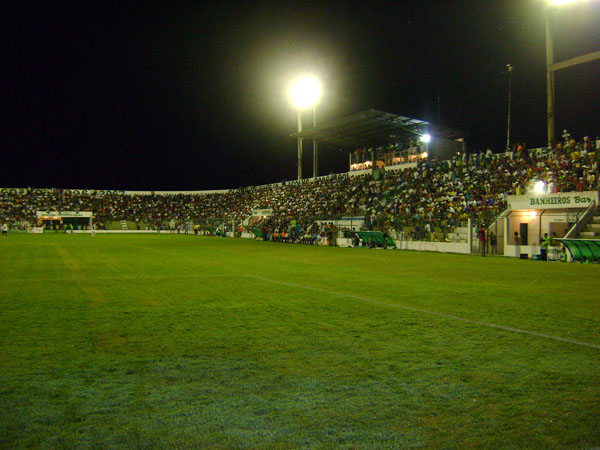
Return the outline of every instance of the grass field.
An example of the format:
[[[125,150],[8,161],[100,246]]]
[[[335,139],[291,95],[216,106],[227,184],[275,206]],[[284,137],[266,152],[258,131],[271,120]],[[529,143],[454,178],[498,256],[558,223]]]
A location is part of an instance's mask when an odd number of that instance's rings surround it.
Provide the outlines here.
[[[600,265],[546,263],[495,257],[317,247],[177,235],[45,235],[12,235],[0,241],[0,447],[5,448],[372,448],[592,448],[600,445]]]

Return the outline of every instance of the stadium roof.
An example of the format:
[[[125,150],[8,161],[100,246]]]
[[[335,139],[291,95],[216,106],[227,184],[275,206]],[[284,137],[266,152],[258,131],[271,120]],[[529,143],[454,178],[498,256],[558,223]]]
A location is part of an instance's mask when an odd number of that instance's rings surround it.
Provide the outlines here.
[[[320,124],[292,134],[293,137],[300,137],[304,139],[317,140],[321,143],[344,147],[355,147],[376,146],[406,141],[426,133],[434,137],[440,137],[448,139],[453,139],[464,137],[464,133],[460,131],[419,120],[384,112],[378,110],[371,109]]]

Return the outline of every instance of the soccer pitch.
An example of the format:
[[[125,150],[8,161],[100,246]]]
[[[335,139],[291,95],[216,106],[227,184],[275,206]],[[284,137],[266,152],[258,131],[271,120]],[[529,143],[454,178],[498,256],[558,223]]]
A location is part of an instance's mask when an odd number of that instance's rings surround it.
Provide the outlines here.
[[[319,247],[179,235],[12,235],[0,241],[0,447],[5,448],[357,448],[590,448],[600,445],[600,266],[526,261],[511,258]]]

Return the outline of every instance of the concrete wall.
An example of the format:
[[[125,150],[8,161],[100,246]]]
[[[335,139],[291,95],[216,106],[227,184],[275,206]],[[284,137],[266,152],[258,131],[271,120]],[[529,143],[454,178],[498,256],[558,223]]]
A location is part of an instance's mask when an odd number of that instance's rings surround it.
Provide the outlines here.
[[[453,253],[470,254],[471,252],[469,247],[469,243],[443,242],[435,242],[399,240],[395,240],[396,248],[404,250],[427,251],[446,253]]]
[[[515,231],[519,232],[520,228],[520,223],[528,223],[528,232],[527,241],[528,245],[539,244],[544,233],[549,233],[551,223],[565,223],[565,227],[569,222],[575,222],[577,217],[577,211],[558,210],[554,211],[548,210],[543,211],[537,210],[529,211],[512,211],[508,217],[508,231],[509,245],[513,245],[512,239]],[[509,249],[506,253],[513,255]]]
[[[507,245],[507,249],[504,254],[504,256],[511,257],[520,257],[521,254],[526,254],[530,259],[535,255],[540,255],[540,246],[536,245],[520,246],[511,245]],[[548,248],[548,261],[557,261],[560,259],[560,255],[561,247],[554,246]]]
[[[394,244],[396,245],[396,249],[420,251],[428,251],[444,253],[456,253],[469,254],[468,243],[440,242],[412,241],[402,240],[394,240]],[[336,243],[339,247],[350,247],[352,243],[350,238],[337,238]]]

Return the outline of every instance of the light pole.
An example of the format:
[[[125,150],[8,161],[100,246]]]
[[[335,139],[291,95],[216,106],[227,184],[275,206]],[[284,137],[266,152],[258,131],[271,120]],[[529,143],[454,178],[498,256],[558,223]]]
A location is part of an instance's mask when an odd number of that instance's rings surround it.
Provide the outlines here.
[[[554,56],[553,55],[553,47],[552,36],[550,31],[549,16],[549,9],[547,6],[544,13],[545,21],[545,31],[546,53],[546,73],[547,95],[547,135],[548,147],[552,148],[555,142],[554,108],[555,97],[554,96],[554,73],[552,69]]]
[[[302,119],[301,114],[303,110],[313,107],[313,126],[316,126],[316,103],[318,102],[321,92],[321,87],[319,83],[314,77],[309,76],[305,76],[296,80],[292,86],[290,93],[291,100],[298,110],[298,133],[302,133]],[[298,174],[298,180],[302,180],[302,155],[303,147],[302,138],[298,135],[298,160],[297,164]],[[316,177],[317,169],[317,158],[318,144],[313,140],[313,176]]]
[[[302,179],[302,163],[303,143],[303,139],[298,135],[298,149],[297,172],[297,179],[300,180]],[[302,133],[302,124],[301,111],[299,108],[297,112],[298,126],[298,133]]]
[[[318,175],[318,141],[314,139],[313,140],[313,178],[316,178]],[[317,104],[313,105],[313,128],[316,128],[316,105]]]
[[[511,77],[514,67],[509,64],[507,64],[508,76],[508,106],[507,129],[507,135],[506,150],[509,151],[510,149],[510,130],[511,108]]]
[[[600,59],[600,50],[556,63],[554,62],[552,34],[550,28],[549,11],[552,6],[558,6],[572,4],[581,2],[581,0],[547,0],[544,13],[545,23],[546,57],[546,71],[547,93],[547,118],[548,146],[551,147],[555,144],[555,122],[554,118],[555,104],[554,75],[555,71],[580,64]]]

